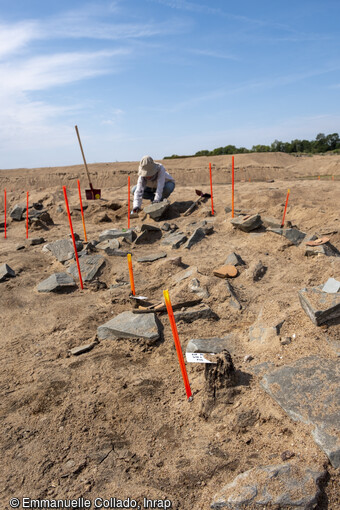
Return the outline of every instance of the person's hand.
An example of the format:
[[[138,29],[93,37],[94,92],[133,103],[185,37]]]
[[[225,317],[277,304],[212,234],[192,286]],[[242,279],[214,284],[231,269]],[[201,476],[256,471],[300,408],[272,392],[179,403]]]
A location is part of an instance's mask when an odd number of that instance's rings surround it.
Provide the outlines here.
[[[133,209],[132,212],[133,213],[138,213],[142,210],[141,209],[137,207]]]

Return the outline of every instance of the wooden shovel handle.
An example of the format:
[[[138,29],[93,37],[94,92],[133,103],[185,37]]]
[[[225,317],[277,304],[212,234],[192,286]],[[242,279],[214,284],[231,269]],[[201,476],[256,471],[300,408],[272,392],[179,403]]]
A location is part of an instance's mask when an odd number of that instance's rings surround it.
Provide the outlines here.
[[[87,175],[89,183],[91,190],[93,190],[93,187],[91,182],[89,173],[85,157],[83,150],[82,144],[81,141],[79,134],[77,125],[76,124],[75,128],[79,143],[83,159]]]

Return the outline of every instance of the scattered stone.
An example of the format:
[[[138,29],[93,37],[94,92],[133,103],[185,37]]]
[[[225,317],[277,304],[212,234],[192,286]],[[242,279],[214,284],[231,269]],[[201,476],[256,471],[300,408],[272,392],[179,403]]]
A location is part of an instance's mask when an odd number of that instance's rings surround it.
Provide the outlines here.
[[[280,344],[283,345],[287,345],[291,344],[292,340],[292,338],[288,336],[284,337],[280,337]]]
[[[152,204],[151,204],[145,207],[143,211],[144,213],[149,215],[149,217],[157,221],[162,217],[169,207],[169,203],[166,199],[158,203]]]
[[[16,249],[17,251],[25,249],[27,247],[23,244],[18,244],[17,246],[16,244]]]
[[[245,508],[265,508],[267,504],[272,508],[285,508],[290,509],[297,508],[307,510],[315,509],[321,495],[321,490],[320,483],[326,476],[326,471],[320,471],[316,466],[311,467],[302,467],[290,463],[286,464],[258,467],[249,470],[237,476],[234,481],[228,484],[215,496],[211,506],[212,509],[220,509],[225,508],[237,510]]]
[[[316,356],[310,356],[298,360],[292,364],[277,368],[263,377],[261,384],[265,390],[284,410],[294,421],[298,420],[309,425],[313,425],[314,429],[312,434],[316,443],[328,457],[332,465],[336,468],[340,467],[340,367],[338,361],[323,358]]]
[[[98,222],[104,222],[102,223],[107,222],[112,222],[112,220],[108,214],[106,213],[103,214],[103,215],[98,218]]]
[[[221,338],[217,337],[210,338],[192,339],[187,343],[186,353],[208,353],[217,354],[222,352],[226,350],[230,352],[235,352],[236,340],[233,334],[229,334]]]
[[[126,240],[131,243],[135,240],[137,236],[135,231],[133,229],[123,230],[113,229],[109,229],[104,231],[99,235],[99,242],[101,242],[110,239],[124,238]]]
[[[98,250],[103,250],[105,253],[110,254],[111,251],[116,250],[120,248],[120,243],[118,239],[108,239],[106,240],[101,242],[97,244],[96,244],[95,248]]]
[[[224,265],[219,268],[214,270],[213,272],[214,276],[216,276],[220,278],[229,278],[227,277],[233,278],[237,276],[238,275],[238,271],[236,267],[232,265]]]
[[[79,263],[83,282],[84,281],[90,281],[94,279],[98,274],[101,269],[105,264],[105,259],[101,255],[97,254],[95,255],[85,255],[79,258]],[[74,278],[78,277],[78,271],[77,264],[73,263],[67,270]]]
[[[227,214],[231,212],[232,212],[232,208],[231,208],[227,206],[224,208],[224,209],[226,213]]]
[[[226,284],[228,289],[230,293],[230,298],[229,303],[232,307],[237,309],[238,310],[242,310],[242,306],[236,292],[231,284],[228,280],[226,280]]]
[[[59,262],[65,262],[74,258],[74,248],[73,243],[71,239],[61,239],[45,245],[45,248],[51,252],[55,256]],[[77,252],[79,252],[83,249],[83,245],[80,241],[76,241]]]
[[[16,221],[21,221],[22,219],[23,214],[26,210],[26,206],[21,205],[19,204],[15,204],[13,208],[11,209],[10,214],[10,218],[11,218]]]
[[[205,236],[205,234],[202,228],[197,228],[194,232],[190,237],[184,246],[185,249],[191,249],[192,245],[193,246],[202,240]]]
[[[281,229],[281,221],[271,217],[261,217],[264,227],[269,228]]]
[[[198,306],[192,307],[191,309],[183,311],[174,312],[174,316],[176,321],[182,321],[190,323],[198,319],[209,319],[218,320],[219,318],[211,309],[208,305],[203,304]]]
[[[63,207],[59,204],[56,211],[58,213],[63,213],[64,211]]]
[[[314,256],[322,255],[326,256],[337,257],[339,256],[339,252],[336,247],[334,247],[331,243],[327,242],[327,243],[317,246],[307,246],[305,252],[305,256],[309,257]]]
[[[235,252],[231,252],[233,253],[230,253],[224,263],[224,265],[233,265],[231,266],[245,265],[245,263],[241,257],[241,256],[235,253]]]
[[[159,252],[161,253],[156,253],[141,257],[137,259],[137,262],[143,263],[148,262],[153,262],[162,258],[168,257],[166,256],[168,255],[164,252]]]
[[[280,325],[276,326],[272,326],[270,327],[263,325],[262,320],[262,310],[258,317],[258,318],[255,322],[249,329],[249,342],[256,342],[262,344],[266,343],[271,342],[278,336],[279,330]]]
[[[98,327],[98,339],[110,339],[133,338],[145,339],[151,343],[156,342],[160,337],[160,329],[161,325],[155,313],[143,314],[134,314],[130,311],[125,311],[106,323]]]
[[[239,229],[245,232],[249,232],[260,227],[262,224],[261,216],[258,214],[254,214],[256,215],[246,216],[239,216],[235,218],[232,219],[231,222],[234,227]]]
[[[285,237],[293,244],[297,246],[303,241],[306,236],[306,233],[302,232],[296,228],[269,228],[267,231],[272,232]]]
[[[175,284],[180,282],[197,274],[198,272],[198,270],[196,266],[194,266],[182,271],[178,273],[173,277],[173,281]]]
[[[340,293],[330,294],[322,291],[322,285],[310,288],[305,288],[299,291],[298,292],[300,303],[303,309],[315,325],[319,326],[327,322],[340,317]]]
[[[253,270],[252,275],[253,281],[256,282],[263,278],[263,277],[267,271],[267,267],[263,265],[262,261],[259,261]]]
[[[162,230],[158,227],[153,225],[143,224],[142,224],[141,228],[141,232],[147,231],[152,232],[156,232],[160,233],[161,231]]]
[[[54,273],[49,277],[38,284],[37,289],[38,292],[60,292],[67,291],[75,289],[77,285],[73,279],[69,274],[65,273]]]
[[[142,233],[138,235],[138,236],[134,242],[135,245],[144,244],[150,244],[155,242],[161,239],[162,237],[162,231],[158,227],[154,227],[149,225],[143,224],[141,228]]]
[[[175,234],[171,234],[162,240],[161,243],[163,245],[170,245],[172,249],[177,249],[187,241],[187,237],[186,235],[182,233],[176,233],[178,234],[173,233]]]
[[[70,349],[70,351],[69,351],[71,355],[77,356],[87,352],[91,351],[97,343],[98,342],[91,342],[91,343],[83,345]]]
[[[197,278],[193,278],[190,282],[188,287],[190,291],[196,293],[199,298],[205,299],[209,298],[210,295],[206,287],[203,288],[201,287],[200,282]]]
[[[108,248],[105,251],[106,254],[110,256],[126,257],[130,252],[131,255],[131,251],[115,250],[114,249],[112,250]]]
[[[294,457],[295,455],[295,453],[290,451],[291,450],[287,450],[283,452],[282,451],[281,458],[284,461],[289,460],[289,459]]]
[[[3,281],[9,278],[14,277],[16,276],[15,271],[9,266],[5,263],[0,266],[0,281]]]
[[[42,211],[39,215],[38,219],[44,224],[47,226],[51,226],[54,225],[54,222],[50,215],[47,211]]]
[[[247,354],[244,358],[244,362],[249,363],[247,362],[251,362],[254,358],[253,356],[248,354],[248,356]]]
[[[162,231],[163,230],[164,231],[169,231],[170,229],[170,224],[166,222],[161,226]]]
[[[34,238],[30,239],[28,243],[29,243],[30,246],[33,246],[42,244],[46,242],[44,238],[40,237],[38,238]]]

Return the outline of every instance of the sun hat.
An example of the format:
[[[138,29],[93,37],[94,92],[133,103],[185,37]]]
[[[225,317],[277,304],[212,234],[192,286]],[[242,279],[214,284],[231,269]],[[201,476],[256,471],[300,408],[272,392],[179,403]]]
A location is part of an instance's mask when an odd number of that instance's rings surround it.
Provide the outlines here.
[[[149,156],[144,156],[141,160],[139,166],[138,172],[140,176],[145,177],[150,177],[156,174],[158,170],[158,164],[154,162],[153,158]]]

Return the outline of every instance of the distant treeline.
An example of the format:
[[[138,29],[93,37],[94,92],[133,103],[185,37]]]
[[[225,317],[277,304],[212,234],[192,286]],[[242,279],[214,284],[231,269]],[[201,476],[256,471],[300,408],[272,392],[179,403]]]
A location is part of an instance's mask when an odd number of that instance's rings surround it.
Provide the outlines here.
[[[307,140],[300,140],[296,139],[289,142],[284,142],[276,140],[270,145],[255,145],[250,149],[242,147],[238,148],[233,145],[229,145],[217,148],[211,151],[207,150],[202,150],[197,152],[193,155],[187,155],[181,156],[177,155],[167,156],[163,159],[181,158],[205,156],[227,155],[248,153],[281,152],[291,154],[297,153],[318,154],[332,151],[335,152],[340,152],[340,139],[338,133],[328,134],[319,133],[316,137],[316,139],[311,141]]]

